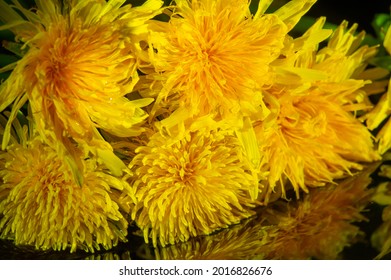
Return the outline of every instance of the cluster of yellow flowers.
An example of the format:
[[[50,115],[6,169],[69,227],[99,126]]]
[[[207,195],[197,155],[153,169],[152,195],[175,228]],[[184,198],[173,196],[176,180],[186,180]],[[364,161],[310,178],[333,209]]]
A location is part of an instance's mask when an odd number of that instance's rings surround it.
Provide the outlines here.
[[[292,29],[317,0],[292,0],[277,9],[270,9],[273,0],[260,0],[256,13],[250,13],[248,0],[176,0],[166,7],[161,0],[148,0],[142,5],[133,7],[124,0],[35,0],[36,9],[28,10],[15,0],[12,5],[0,0],[0,30],[11,30],[15,36],[14,50],[18,50],[21,59],[0,69],[10,75],[0,85],[0,135],[3,141],[0,156],[0,238],[14,240],[15,245],[31,245],[40,250],[107,250],[127,240],[129,225],[133,223],[139,228],[146,242],[151,242],[155,248],[186,241],[196,236],[207,235],[257,215],[256,226],[251,228],[251,238],[263,243],[256,251],[258,257],[278,258],[270,248],[284,247],[292,252],[292,258],[334,258],[359,231],[349,223],[362,218],[359,213],[372,198],[366,184],[359,191],[341,183],[332,194],[310,191],[315,187],[335,188],[331,185],[364,169],[368,163],[380,161],[391,145],[391,121],[387,122],[376,136],[372,131],[382,125],[391,113],[391,88],[387,91],[388,71],[368,64],[377,55],[378,47],[363,45],[364,32],[356,33],[357,25],[344,22],[334,30],[324,28],[326,18],[320,18],[303,34],[293,36]],[[318,215],[340,216],[334,227],[321,220],[321,225],[346,242],[330,242],[307,255],[296,254],[303,248],[284,236],[295,227],[311,237]],[[374,238],[383,255],[389,251],[390,217],[388,222]],[[280,216],[274,206],[294,193],[299,204]],[[262,234],[265,218],[281,217],[268,238]],[[391,52],[391,30],[385,36],[384,47]],[[386,197],[383,187],[376,192],[379,200]],[[372,96],[382,96],[375,105]]]

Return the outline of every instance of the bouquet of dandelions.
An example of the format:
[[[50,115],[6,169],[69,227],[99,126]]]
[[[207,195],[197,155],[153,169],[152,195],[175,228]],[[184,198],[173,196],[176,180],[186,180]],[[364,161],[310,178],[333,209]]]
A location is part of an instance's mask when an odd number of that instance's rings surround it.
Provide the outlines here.
[[[292,0],[278,7],[270,0],[261,0],[251,13],[248,0],[177,0],[167,5],[158,0],[147,0],[143,5],[133,6],[122,0],[97,1],[93,0],[48,1],[36,0],[34,8],[28,9],[17,1],[0,0],[0,30],[11,30],[13,38],[3,43],[4,49],[16,55],[2,54],[3,79],[0,88],[0,134],[3,142],[0,157],[0,237],[13,240],[15,245],[31,245],[37,250],[93,251],[111,248],[128,239],[128,225],[136,225],[147,243],[152,243],[161,258],[188,258],[184,245],[195,254],[194,237],[206,235],[203,246],[216,248],[214,258],[334,258],[363,233],[352,222],[365,219],[361,212],[371,200],[385,206],[391,204],[390,185],[387,181],[375,188],[368,188],[371,172],[366,172],[369,163],[382,161],[391,145],[391,122],[387,122],[391,109],[391,92],[387,90],[391,43],[388,15],[378,21],[378,45],[370,46],[363,42],[365,34],[346,22],[333,29],[325,28],[326,18],[319,18],[302,33],[294,32],[296,25],[317,0]],[[372,237],[373,246],[384,256],[391,248],[391,208],[384,207],[384,222]],[[225,231],[210,235],[234,224],[245,223],[257,216],[246,230],[232,228],[228,237]],[[391,169],[384,165],[380,172],[391,178]],[[218,244],[210,238],[220,235]],[[223,248],[228,241],[230,248]]]

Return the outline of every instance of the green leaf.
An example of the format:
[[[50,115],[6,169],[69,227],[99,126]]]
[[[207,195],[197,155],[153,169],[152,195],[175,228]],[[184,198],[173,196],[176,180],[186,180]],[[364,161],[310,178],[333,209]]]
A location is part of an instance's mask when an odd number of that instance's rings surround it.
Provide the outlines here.
[[[14,39],[15,35],[9,30],[0,30],[0,40],[14,41]]]
[[[363,40],[362,45],[367,45],[371,46],[382,45],[382,41],[381,41],[377,38],[376,38],[369,34],[366,34]]]
[[[28,48],[27,47],[23,49],[23,44],[7,41],[3,41],[3,47],[9,51],[13,53],[17,56],[19,57],[23,57],[24,55],[28,50]]]
[[[391,56],[378,56],[380,57],[376,57],[370,60],[370,63],[374,65],[391,71]]]
[[[17,57],[13,55],[3,54],[0,53],[0,68],[1,68],[12,63],[16,62],[18,59]]]
[[[372,22],[372,26],[374,29],[377,36],[380,40],[381,41],[383,41],[386,33],[391,23],[391,17],[389,14],[385,14],[381,13],[376,15],[375,16]]]
[[[8,78],[10,74],[10,72],[6,72],[4,73],[0,73],[0,84]]]

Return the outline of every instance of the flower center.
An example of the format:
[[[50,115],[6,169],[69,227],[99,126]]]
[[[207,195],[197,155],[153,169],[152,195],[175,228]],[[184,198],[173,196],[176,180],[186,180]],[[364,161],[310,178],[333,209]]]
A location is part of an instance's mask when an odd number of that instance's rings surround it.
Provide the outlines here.
[[[208,49],[201,49],[201,51],[199,52],[197,52],[197,58],[200,63],[205,67],[209,67],[211,62],[211,57]]]
[[[305,131],[308,135],[310,135],[315,138],[320,136],[324,134],[326,132],[327,122],[326,115],[323,111],[318,114],[318,115],[306,120],[303,124],[303,127]]]
[[[192,154],[185,150],[180,158],[178,158],[176,164],[175,163],[176,174],[178,181],[179,181],[186,185],[190,184],[191,185],[197,175],[196,159],[196,155]]]

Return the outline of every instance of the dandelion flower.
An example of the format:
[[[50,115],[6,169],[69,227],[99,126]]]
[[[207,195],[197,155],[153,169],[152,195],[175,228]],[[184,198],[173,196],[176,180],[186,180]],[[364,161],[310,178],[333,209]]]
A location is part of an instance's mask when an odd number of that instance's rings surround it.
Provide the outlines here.
[[[183,138],[178,141],[170,141],[159,133],[154,134],[146,145],[140,147],[136,150],[137,154],[129,165],[133,175],[129,179],[133,187],[137,202],[132,211],[132,218],[143,232],[146,243],[150,237],[154,246],[172,244],[181,241],[185,241],[194,236],[209,234],[217,230],[239,222],[253,214],[251,209],[254,205],[251,195],[258,187],[257,177],[251,172],[251,165],[244,156],[240,145],[232,131],[202,129],[197,131],[188,131]]]
[[[78,249],[93,252],[102,248],[109,249],[116,245],[120,241],[126,241],[128,221],[125,213],[129,211],[133,198],[130,186],[125,182],[107,173],[101,165],[91,158],[84,160],[83,184],[79,186],[75,180],[66,158],[61,157],[56,149],[44,143],[40,135],[35,132],[30,139],[27,135],[19,134],[21,141],[19,145],[14,138],[6,151],[2,151],[0,155],[0,176],[2,180],[0,187],[0,237],[14,240],[15,245],[26,245],[33,246],[39,250],[46,250],[50,249],[59,251],[69,249],[72,253]]]
[[[373,137],[369,131],[355,115],[357,111],[368,109],[367,97],[364,87],[368,82],[354,77],[360,74],[368,59],[374,55],[374,49],[366,47],[356,49],[362,39],[361,35],[354,36],[356,25],[346,31],[347,23],[343,23],[334,33],[327,46],[318,51],[315,47],[308,46],[309,42],[318,44],[316,40],[324,39],[319,31],[323,24],[322,20],[300,38],[293,40],[281,60],[274,63],[277,74],[276,82],[267,90],[268,104],[272,113],[267,122],[255,122],[254,129],[258,138],[263,140],[261,147],[264,151],[267,163],[270,167],[269,185],[270,189],[265,191],[270,193],[277,182],[288,178],[299,196],[300,189],[307,191],[307,186],[320,186],[335,179],[343,177],[355,170],[363,169],[360,162],[370,162],[379,160],[380,156],[374,148]]]
[[[268,109],[264,106],[262,90],[263,85],[272,83],[273,75],[270,70],[270,63],[279,56],[284,42],[285,37],[289,30],[285,20],[291,25],[293,21],[298,20],[302,12],[309,9],[314,1],[297,1],[273,14],[264,13],[271,1],[262,1],[256,15],[252,15],[249,10],[249,1],[245,0],[214,1],[210,0],[176,0],[168,23],[157,22],[150,24],[150,51],[151,62],[157,73],[149,75],[154,82],[153,89],[157,90],[157,98],[152,115],[158,114],[161,107],[167,106],[167,110],[173,113],[158,124],[167,129],[186,119],[195,116],[211,115],[217,120],[228,120],[234,127],[240,127],[241,117],[255,114],[263,116],[267,115]]]
[[[10,119],[3,140],[3,150],[8,142],[11,123],[19,109],[28,101],[31,107],[34,119],[41,134],[47,129],[55,131],[56,139],[69,149],[73,140],[84,145],[95,154],[113,158],[109,145],[104,142],[97,129],[103,129],[117,136],[130,136],[139,134],[141,130],[140,124],[148,115],[140,108],[150,103],[151,99],[128,100],[125,95],[131,92],[138,79],[137,70],[138,65],[137,50],[137,36],[145,30],[144,22],[157,13],[163,1],[149,0],[142,6],[133,8],[129,5],[121,6],[126,1],[97,1],[89,0],[61,2],[57,0],[51,1],[36,0],[37,10],[26,10],[16,0],[13,7],[19,11],[17,12],[1,0],[0,5],[1,9],[0,18],[5,24],[0,29],[10,29],[15,35],[16,40],[22,43],[25,53],[19,61],[3,70],[14,69],[9,77],[0,87],[0,112],[13,103]],[[111,165],[108,159],[109,168],[118,172],[121,167]],[[118,160],[114,162],[120,165]]]

